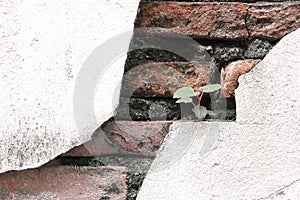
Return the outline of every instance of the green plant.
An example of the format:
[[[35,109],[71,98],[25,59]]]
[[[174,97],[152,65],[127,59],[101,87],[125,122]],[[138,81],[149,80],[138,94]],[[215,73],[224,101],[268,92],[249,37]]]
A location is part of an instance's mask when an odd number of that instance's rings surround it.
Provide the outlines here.
[[[197,118],[201,120],[205,118],[207,114],[211,115],[215,115],[214,114],[211,110],[207,110],[206,107],[200,105],[200,103],[204,93],[210,93],[218,90],[222,87],[221,86],[220,84],[210,84],[212,85],[207,85],[202,87],[201,86],[199,91],[193,91],[195,90],[191,87],[183,87],[176,90],[173,96],[173,98],[177,98],[178,100],[177,99],[176,103],[189,103],[193,104],[194,108],[192,110],[196,116]],[[197,101],[197,104],[194,103],[192,97],[196,97]]]

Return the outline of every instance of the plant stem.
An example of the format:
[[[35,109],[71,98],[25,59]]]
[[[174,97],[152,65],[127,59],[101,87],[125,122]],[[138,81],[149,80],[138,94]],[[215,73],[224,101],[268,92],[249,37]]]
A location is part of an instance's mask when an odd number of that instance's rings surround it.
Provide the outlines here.
[[[200,89],[200,93],[197,97],[198,105],[200,108],[200,103],[204,92],[201,90]]]

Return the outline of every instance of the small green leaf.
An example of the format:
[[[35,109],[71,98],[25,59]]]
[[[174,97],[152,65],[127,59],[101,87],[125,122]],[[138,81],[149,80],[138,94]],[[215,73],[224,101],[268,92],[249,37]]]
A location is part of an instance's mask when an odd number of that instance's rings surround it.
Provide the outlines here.
[[[196,96],[200,94],[199,92],[194,92],[194,91],[192,87],[181,87],[183,88],[178,88],[180,89],[176,90],[173,96],[173,98],[186,98]]]
[[[192,111],[193,111],[198,118],[199,119],[203,119],[205,118],[207,114],[207,110],[204,106],[200,106],[200,107],[196,105],[193,109]]]
[[[210,84],[212,85],[207,85],[200,88],[204,91],[202,92],[204,92],[208,93],[216,91],[220,89],[221,89],[222,86],[219,84]]]
[[[188,97],[186,98],[182,98],[176,101],[176,103],[192,103],[192,98]]]
[[[207,110],[207,114],[209,114],[211,116],[216,115],[213,111],[209,110]]]

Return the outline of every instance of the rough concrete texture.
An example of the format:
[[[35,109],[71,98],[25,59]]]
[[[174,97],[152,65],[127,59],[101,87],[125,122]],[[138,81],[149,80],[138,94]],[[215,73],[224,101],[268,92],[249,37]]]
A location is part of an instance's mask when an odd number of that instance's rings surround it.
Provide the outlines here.
[[[300,95],[300,86],[298,82],[300,70],[300,29],[299,29],[281,40],[258,65],[245,76],[243,76],[239,79],[240,87],[236,90],[237,110],[237,123],[270,124],[298,124],[300,119],[299,113],[300,109],[299,103]]]
[[[157,157],[154,161],[140,191],[138,198],[143,200],[152,199],[287,199],[299,199],[300,167],[300,146],[299,121],[300,97],[299,86],[297,82],[300,71],[300,29],[282,39],[271,51],[260,64],[255,67],[250,73],[243,75],[240,79],[240,85],[236,92],[238,122],[211,122],[201,122],[173,123]]]
[[[88,140],[94,131],[82,133],[77,132],[73,114],[73,94],[76,79],[84,62],[94,49],[113,36],[132,29],[139,0],[126,0],[121,2],[116,0],[106,1],[87,0],[73,1],[65,0],[43,1],[24,1],[10,0],[8,1],[0,1],[0,75],[1,79],[0,84],[0,116],[1,120],[0,131],[0,172],[36,167],[46,162],[71,148]],[[109,81],[98,85],[96,96],[102,97],[97,103],[96,113],[97,117],[97,123],[100,124],[113,115],[112,95],[122,76],[124,59],[116,66],[112,65],[112,71],[102,78]],[[90,131],[96,127],[89,127]]]

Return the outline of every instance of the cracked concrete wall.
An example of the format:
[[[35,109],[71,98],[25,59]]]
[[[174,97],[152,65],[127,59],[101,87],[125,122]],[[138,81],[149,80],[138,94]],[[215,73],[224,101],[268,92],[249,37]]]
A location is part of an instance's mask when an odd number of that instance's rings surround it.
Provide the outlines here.
[[[260,64],[247,74],[239,78],[240,85],[236,91],[237,109],[237,122],[199,122],[173,123],[167,136],[143,183],[138,199],[146,200],[151,199],[214,199],[299,199],[300,161],[300,114],[300,86],[298,82],[298,77],[300,73],[300,28],[285,37],[275,46]]]
[[[0,129],[0,172],[36,167],[41,165],[73,147],[89,140],[96,126],[90,127],[88,132],[79,132],[74,119],[73,97],[76,79],[84,62],[94,49],[113,36],[133,29],[134,21],[139,0],[110,1],[82,0],[75,1],[65,0],[37,1],[31,0],[25,1],[9,0],[0,2],[0,78],[0,111],[1,120]],[[117,102],[118,95],[114,94],[123,74],[124,57],[117,60],[99,82],[95,96],[97,103],[95,107],[98,126],[113,115],[115,106],[112,101]]]

